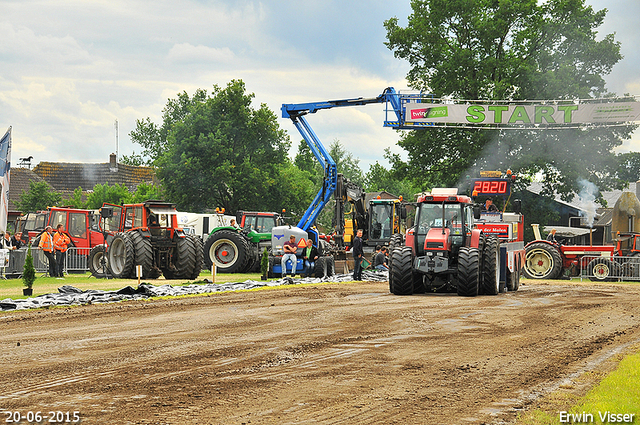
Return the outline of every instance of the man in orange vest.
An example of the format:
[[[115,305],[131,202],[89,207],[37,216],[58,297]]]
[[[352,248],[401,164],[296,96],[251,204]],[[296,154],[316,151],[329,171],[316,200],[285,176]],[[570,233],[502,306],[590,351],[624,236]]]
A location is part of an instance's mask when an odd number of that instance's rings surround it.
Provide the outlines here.
[[[63,276],[63,271],[65,262],[66,252],[71,241],[68,235],[64,233],[63,225],[58,223],[57,227],[56,232],[53,237],[53,242],[55,253],[55,262],[57,266],[57,271],[56,276],[62,278]]]
[[[57,268],[54,254],[53,239],[52,233],[53,229],[51,226],[46,226],[45,231],[41,235],[40,239],[39,246],[43,251],[48,260],[49,272],[49,276],[55,277],[57,273]]]

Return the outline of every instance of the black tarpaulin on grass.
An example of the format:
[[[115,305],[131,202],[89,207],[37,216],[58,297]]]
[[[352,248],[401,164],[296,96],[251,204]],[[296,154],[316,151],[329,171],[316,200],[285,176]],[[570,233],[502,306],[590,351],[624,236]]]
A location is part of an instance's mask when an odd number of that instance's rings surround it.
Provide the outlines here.
[[[352,280],[352,274],[341,274],[323,278],[305,278],[293,279],[289,277],[271,281],[259,281],[247,280],[242,282],[218,284],[210,283],[173,286],[169,284],[158,286],[143,283],[136,288],[128,286],[116,291],[83,290],[67,285],[58,288],[59,293],[47,294],[25,299],[12,300],[8,298],[0,301],[0,310],[21,310],[48,307],[78,305],[115,302],[126,300],[133,300],[161,296],[173,296],[243,290],[272,286],[291,285],[309,283],[334,282],[343,282]],[[378,271],[363,271],[363,281],[387,281],[389,273]]]

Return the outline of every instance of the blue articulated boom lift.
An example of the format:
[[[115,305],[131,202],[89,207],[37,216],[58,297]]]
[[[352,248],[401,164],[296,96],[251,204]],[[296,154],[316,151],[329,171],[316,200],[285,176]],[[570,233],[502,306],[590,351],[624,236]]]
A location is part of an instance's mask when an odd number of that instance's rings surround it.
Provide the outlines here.
[[[320,110],[351,106],[385,103],[387,118],[392,115],[392,120],[385,119],[384,126],[396,129],[415,129],[415,124],[409,127],[405,125],[404,112],[404,104],[410,100],[420,102],[421,95],[411,94],[398,94],[393,87],[388,87],[379,96],[372,98],[358,98],[295,104],[282,104],[282,118],[290,118],[324,170],[324,176],[323,185],[295,228],[286,226],[274,228],[272,232],[272,255],[282,255],[283,251],[282,246],[283,242],[288,241],[290,235],[294,234],[297,240],[301,238],[311,238],[316,246],[319,242],[319,236],[317,231],[313,226],[318,216],[334,194],[339,180],[335,162],[317,136],[306,119],[306,115],[315,113]],[[313,265],[303,264],[302,260],[298,259],[297,273],[310,274],[309,267],[313,269]],[[283,274],[277,257],[271,259],[271,269],[274,274]],[[333,265],[332,261],[325,259]],[[288,266],[286,270],[291,270]]]

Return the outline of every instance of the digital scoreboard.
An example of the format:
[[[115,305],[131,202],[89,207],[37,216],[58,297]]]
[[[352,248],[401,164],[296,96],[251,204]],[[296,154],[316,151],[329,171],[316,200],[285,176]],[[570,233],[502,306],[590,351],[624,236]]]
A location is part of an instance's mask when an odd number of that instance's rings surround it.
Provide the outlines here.
[[[473,186],[472,193],[476,196],[510,196],[511,181],[510,179],[500,178],[481,178],[473,181]]]

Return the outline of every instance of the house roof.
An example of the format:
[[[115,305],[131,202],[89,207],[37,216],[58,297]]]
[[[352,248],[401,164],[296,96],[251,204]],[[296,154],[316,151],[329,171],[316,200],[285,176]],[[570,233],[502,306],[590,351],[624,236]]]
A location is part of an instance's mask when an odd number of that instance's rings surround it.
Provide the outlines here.
[[[527,188],[527,190],[540,196],[540,194],[543,188],[543,184],[540,182],[532,182]],[[579,205],[569,202],[563,201],[559,194],[554,194],[554,199],[556,202],[578,210],[583,210]],[[577,196],[572,199],[577,200]]]
[[[155,181],[155,171],[152,167],[132,166],[123,164],[99,163],[66,163],[40,162],[32,171],[45,180],[57,191],[73,191],[80,186],[84,191],[91,190],[97,184],[107,184],[111,185],[118,184],[126,186],[130,191],[134,191],[141,183]]]
[[[10,169],[9,200],[9,211],[17,211],[16,203],[20,200],[22,193],[30,191],[30,181],[37,183],[44,180],[28,168],[14,168],[16,167]]]

